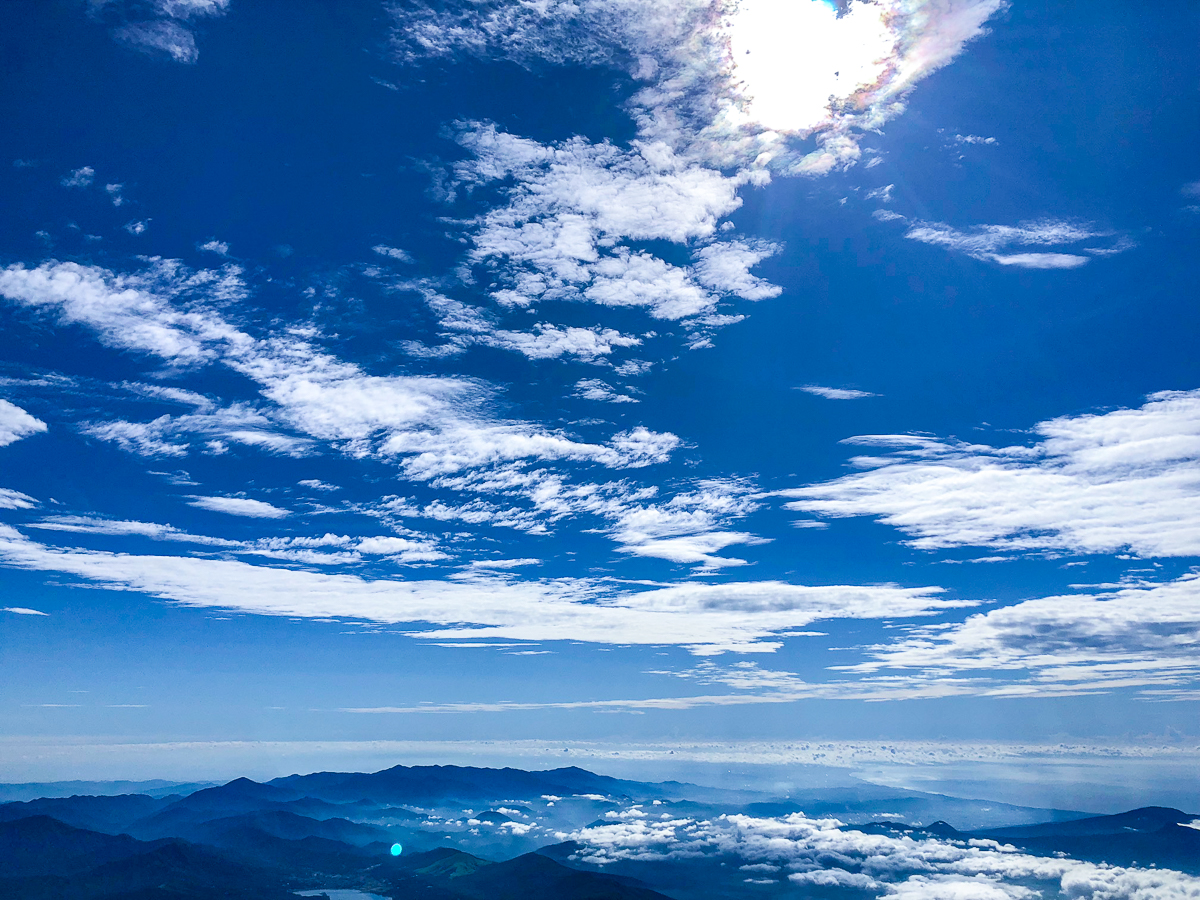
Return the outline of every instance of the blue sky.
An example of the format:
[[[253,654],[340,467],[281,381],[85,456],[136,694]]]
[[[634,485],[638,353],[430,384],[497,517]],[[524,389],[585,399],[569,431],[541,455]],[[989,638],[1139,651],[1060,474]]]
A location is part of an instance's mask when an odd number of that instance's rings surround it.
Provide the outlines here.
[[[0,248],[0,631],[6,670],[0,717],[14,759],[49,740],[98,744],[347,741],[1139,741],[1150,746],[1194,734],[1200,675],[1200,369],[1194,282],[1198,214],[1196,10],[969,0],[855,0],[839,12],[820,0],[279,4],[239,0],[5,3]]]

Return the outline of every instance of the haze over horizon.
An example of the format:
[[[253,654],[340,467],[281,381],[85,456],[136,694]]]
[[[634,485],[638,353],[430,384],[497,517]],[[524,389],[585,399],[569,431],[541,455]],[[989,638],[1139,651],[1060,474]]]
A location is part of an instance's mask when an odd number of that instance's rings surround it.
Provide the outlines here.
[[[852,777],[953,795],[1107,813],[1152,804],[1200,808],[1200,606],[1200,323],[1196,306],[1200,8],[981,0],[375,0],[335,4],[309,0],[12,0],[0,9],[0,196],[0,663],[0,781],[210,779],[443,762],[547,768],[568,763],[615,774],[775,785]]]

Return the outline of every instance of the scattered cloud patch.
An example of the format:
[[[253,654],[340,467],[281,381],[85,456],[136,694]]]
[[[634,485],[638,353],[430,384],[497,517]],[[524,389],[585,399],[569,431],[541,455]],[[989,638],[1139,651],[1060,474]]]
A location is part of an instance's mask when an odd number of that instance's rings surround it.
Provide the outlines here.
[[[639,402],[636,398],[619,393],[601,379],[581,379],[575,386],[574,396],[595,401],[617,403],[634,403]]]
[[[1149,586],[1133,586],[1103,594],[1072,594],[1029,600],[969,617],[958,625],[936,629],[918,627],[891,645],[871,648],[871,661],[836,668],[858,674],[918,672],[921,679],[971,676],[973,692],[991,697],[1068,696],[1124,689],[1167,699],[1200,687],[1200,574],[1193,573],[1170,582]]]
[[[888,185],[868,191],[865,195],[865,199],[873,199],[877,200],[882,204],[891,204],[893,192],[895,185],[889,183]]]
[[[95,170],[89,166],[83,166],[72,171],[63,177],[60,182],[64,187],[75,188],[82,188],[90,186],[94,182],[95,174]]]
[[[373,252],[399,262],[409,263],[413,262],[412,256],[407,252],[401,249],[381,244],[372,247]]]
[[[32,616],[47,616],[50,614],[38,610],[22,607],[9,607],[0,609],[0,611],[13,614]]]
[[[953,138],[954,143],[960,145],[973,145],[994,146],[998,144],[998,140],[994,137],[987,136],[955,134]]]
[[[189,505],[199,508],[232,515],[259,518],[281,518],[292,514],[289,510],[279,508],[267,502],[247,498],[225,497],[210,497],[194,496],[187,501]]]
[[[113,37],[127,46],[151,56],[193,65],[198,59],[199,53],[195,38],[194,19],[222,17],[230,8],[230,0],[153,0],[147,3],[134,0],[87,0],[87,7],[92,16],[110,26]]]
[[[1097,414],[1062,417],[1035,425],[1036,444],[1000,447],[901,435],[854,438],[852,442],[888,453],[858,460],[866,470],[823,484],[783,492],[791,509],[832,517],[870,515],[909,534],[911,546],[929,549],[977,545],[1012,551],[1058,550],[1079,553],[1112,553],[1127,550],[1145,556],[1200,556],[1200,391],[1168,391],[1151,395],[1142,407]]]
[[[32,497],[21,492],[12,489],[0,487],[0,509],[30,509],[38,505],[38,501]]]
[[[29,436],[47,431],[47,425],[21,408],[4,399],[0,399],[0,447],[4,447]]]
[[[228,257],[230,248],[227,242],[212,239],[196,246],[199,251],[212,253],[222,257]]]
[[[306,487],[312,490],[316,490],[326,492],[340,490],[339,486],[327,483],[317,479],[306,479],[298,482],[299,485]]]
[[[797,389],[816,396],[832,400],[851,400],[878,396],[877,394],[856,389],[834,388],[815,385],[805,385],[797,388]]]

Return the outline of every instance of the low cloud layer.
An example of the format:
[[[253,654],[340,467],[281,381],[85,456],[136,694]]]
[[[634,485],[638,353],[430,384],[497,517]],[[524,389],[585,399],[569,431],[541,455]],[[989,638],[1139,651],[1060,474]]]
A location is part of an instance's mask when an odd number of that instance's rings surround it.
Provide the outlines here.
[[[852,888],[902,900],[1025,900],[1044,895],[1084,896],[1106,900],[1184,900],[1200,893],[1200,879],[1175,871],[1089,863],[1064,857],[1050,858],[1029,855],[995,841],[869,834],[845,828],[835,819],[811,819],[800,813],[780,818],[758,818],[745,815],[725,815],[711,820],[683,818],[635,806],[611,815],[616,821],[559,835],[580,845],[571,858],[600,867],[640,862],[697,864],[733,860],[757,883],[791,883],[803,888]],[[621,871],[636,873],[636,865]]]

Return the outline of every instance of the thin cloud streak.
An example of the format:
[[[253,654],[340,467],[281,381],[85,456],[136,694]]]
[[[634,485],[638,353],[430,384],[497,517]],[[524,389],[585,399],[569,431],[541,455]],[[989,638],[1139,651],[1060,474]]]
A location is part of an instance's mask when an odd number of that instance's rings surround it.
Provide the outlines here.
[[[942,598],[940,589],[885,586],[808,586],[769,582],[715,585],[685,584],[622,593],[597,580],[565,579],[520,582],[500,577],[437,581],[368,580],[357,576],[258,566],[232,560],[122,554],[51,547],[32,541],[8,526],[0,526],[0,560],[12,567],[69,574],[112,589],[135,591],[193,607],[230,609],[262,615],[357,619],[377,624],[432,624],[440,628],[408,632],[412,637],[434,641],[474,640],[577,641],[602,644],[679,645],[698,655],[773,651],[781,646],[779,636],[819,620],[851,618],[884,619],[926,616],[972,605],[966,601]]]

